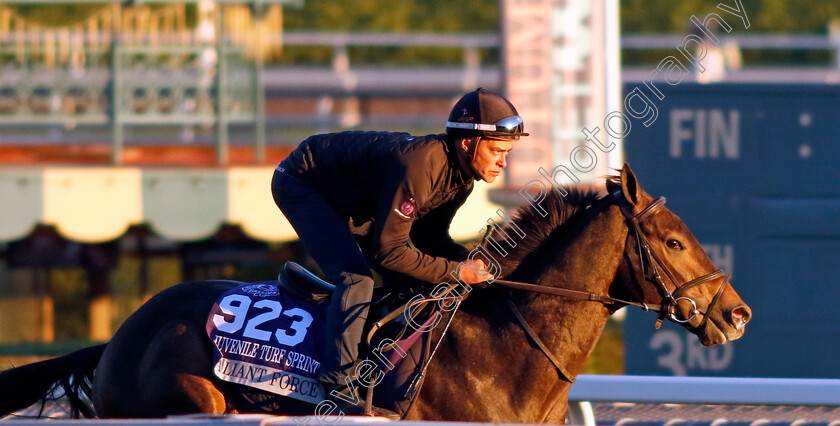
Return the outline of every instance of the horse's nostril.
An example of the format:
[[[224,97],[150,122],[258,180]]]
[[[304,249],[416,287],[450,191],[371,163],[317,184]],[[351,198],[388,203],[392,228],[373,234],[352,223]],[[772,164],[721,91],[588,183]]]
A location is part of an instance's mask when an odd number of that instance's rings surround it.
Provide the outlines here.
[[[746,324],[751,318],[751,311],[749,307],[745,306],[740,306],[732,310],[730,316],[731,314],[732,323],[737,326],[742,326]]]

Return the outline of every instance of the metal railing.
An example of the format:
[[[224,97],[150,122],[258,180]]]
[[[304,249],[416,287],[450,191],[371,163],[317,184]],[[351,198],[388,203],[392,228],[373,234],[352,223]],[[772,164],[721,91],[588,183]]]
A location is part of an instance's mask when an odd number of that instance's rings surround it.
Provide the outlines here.
[[[501,84],[501,71],[496,63],[480,63],[480,49],[500,49],[501,39],[497,34],[418,34],[287,32],[282,37],[284,46],[328,46],[332,48],[332,67],[293,66],[275,66],[266,69],[267,88],[279,94],[365,94],[394,93],[401,90],[409,96],[435,92],[453,93],[478,85],[498,88]],[[420,46],[454,47],[463,49],[463,66],[459,68],[445,67],[394,67],[379,69],[353,64],[347,51],[354,46],[410,47]],[[756,35],[719,36],[721,44],[731,43],[743,49],[788,50],[825,50],[839,53],[835,56],[840,58],[840,37],[831,35],[799,35],[763,34]],[[625,50],[675,49],[683,40],[684,36],[672,34],[628,34],[621,37],[621,47]],[[650,67],[644,67],[642,75],[630,68],[624,73],[632,80],[647,76]],[[779,69],[770,69],[774,76],[779,73]],[[840,66],[839,61],[826,71]],[[749,80],[748,76],[739,78]]]
[[[840,50],[840,38],[828,35],[794,35],[772,34],[756,35],[719,36],[721,44],[731,42],[743,49],[756,49],[779,50],[787,49],[798,50]],[[683,41],[684,36],[668,34],[651,35],[631,34],[622,37],[621,47],[624,49],[641,50],[674,48]]]
[[[352,93],[395,93],[402,89],[412,96],[420,94],[435,95],[453,95],[481,85],[496,87],[500,86],[500,71],[495,64],[482,64],[480,50],[498,50],[502,42],[497,34],[383,33],[334,33],[312,32],[287,32],[282,35],[283,47],[298,46],[329,46],[332,50],[331,68],[327,70],[322,67],[302,66],[277,66],[267,69],[267,84],[270,89],[292,93]],[[384,70],[378,67],[351,64],[350,48],[355,46],[408,48],[415,47],[462,49],[462,66],[390,67]],[[296,80],[304,75],[295,72],[305,68],[305,80]]]
[[[194,61],[203,50],[226,49],[231,55],[217,53],[217,57],[237,68],[225,73],[224,63],[209,84],[199,84],[200,78],[187,78],[188,71],[181,72],[183,78],[151,83],[144,89],[135,71],[144,66],[143,62],[131,63],[131,48],[114,37],[114,46],[96,46],[98,50],[86,52],[88,68],[82,75],[69,66],[51,71],[35,68],[28,64],[13,69],[0,67],[0,125],[17,126],[26,123],[34,125],[63,124],[69,128],[76,124],[113,125],[114,163],[119,163],[123,124],[131,125],[168,124],[220,123],[255,122],[256,152],[262,152],[265,144],[264,96],[281,97],[376,97],[395,98],[452,97],[479,86],[500,90],[503,72],[495,62],[482,62],[482,52],[500,49],[501,39],[498,34],[360,33],[287,32],[271,36],[286,46],[326,46],[332,49],[331,63],[326,66],[299,65],[255,67],[237,59],[230,40],[202,47],[184,46],[191,51],[180,55],[184,62]],[[445,66],[383,67],[352,63],[351,53],[354,46],[454,48],[463,50],[461,64]],[[762,35],[720,36],[722,42],[731,41],[743,49],[788,49],[840,51],[840,38],[829,35]],[[622,49],[629,50],[674,49],[683,39],[678,35],[650,35],[630,34],[622,37]],[[0,39],[0,50],[8,59],[18,42],[6,35]],[[224,125],[219,127],[219,163],[225,163],[227,137]],[[179,56],[165,53],[163,47],[149,48],[146,58],[158,58],[163,62]],[[624,69],[624,81],[647,77],[650,69]],[[825,74],[839,67],[821,69],[811,80],[826,81]],[[146,102],[152,103],[146,111],[166,111],[166,116],[140,112]],[[297,116],[282,122],[284,128],[290,124],[307,123]],[[749,81],[750,76],[732,75],[738,81]],[[777,71],[774,78],[790,78]],[[222,93],[228,100],[216,99]],[[245,79],[230,78],[241,74]],[[269,116],[269,124],[277,120]]]
[[[3,5],[42,3],[32,0],[11,0],[2,2],[5,26],[0,27],[0,123],[11,126],[60,124],[73,129],[76,125],[111,126],[112,164],[123,163],[124,126],[204,125],[215,128],[217,164],[228,164],[230,124],[246,123],[254,127],[254,159],[260,164],[265,157],[264,85],[261,80],[264,58],[277,49],[263,42],[257,34],[267,31],[281,33],[282,4],[300,4],[299,0],[217,0],[210,5],[191,0],[92,0],[67,2],[112,4],[95,12],[85,22],[46,29]],[[187,25],[186,3],[198,3],[198,26]],[[162,9],[148,9],[142,3],[171,5]]]
[[[574,424],[584,424],[588,426],[594,426],[596,421],[591,402],[628,402],[645,403],[702,404],[798,405],[840,406],[840,379],[799,379],[763,378],[686,377],[641,376],[579,375],[571,388],[569,395],[569,415]]]

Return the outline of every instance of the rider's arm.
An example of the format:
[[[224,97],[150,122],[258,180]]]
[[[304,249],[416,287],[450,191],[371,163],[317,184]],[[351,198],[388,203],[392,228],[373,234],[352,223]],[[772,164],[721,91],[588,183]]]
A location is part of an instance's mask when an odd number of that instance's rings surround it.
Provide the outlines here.
[[[441,172],[441,168],[446,166],[427,152],[418,152],[405,160],[399,165],[394,165],[388,174],[391,178],[386,181],[381,193],[373,230],[372,257],[382,267],[396,272],[403,273],[417,279],[431,283],[438,283],[451,280],[449,273],[457,268],[459,262],[421,252],[410,247],[408,243],[412,226],[415,222],[418,208],[422,207],[430,198]]]
[[[454,242],[449,233],[451,223],[457,211],[464,203],[472,190],[472,186],[468,189],[460,193],[452,200],[427,213],[424,217],[415,221],[410,232],[411,241],[417,249],[426,254],[443,257],[455,261],[464,261],[470,252],[463,246]]]

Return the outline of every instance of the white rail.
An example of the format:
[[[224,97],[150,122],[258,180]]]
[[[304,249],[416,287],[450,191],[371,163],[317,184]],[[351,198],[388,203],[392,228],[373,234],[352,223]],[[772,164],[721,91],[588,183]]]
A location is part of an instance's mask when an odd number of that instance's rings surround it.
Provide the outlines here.
[[[594,413],[591,406],[591,402],[679,403],[702,404],[796,405],[840,406],[840,379],[805,379],[694,377],[634,376],[580,375],[570,391],[569,398],[569,415],[571,422],[576,424],[595,425]]]
[[[596,425],[592,402],[672,403],[733,405],[840,406],[840,379],[799,379],[633,376],[579,375],[569,394],[569,424]],[[166,419],[130,420],[60,420],[63,426],[173,426],[234,426],[301,426],[301,419],[285,416],[249,415],[221,416],[196,415],[192,416],[177,416]],[[382,418],[348,416],[339,423],[351,426],[388,422]],[[43,420],[16,418],[9,417],[0,421],[1,426],[38,426],[43,424]],[[430,426],[428,422],[400,422],[399,426]],[[319,426],[325,423],[337,424],[328,420],[321,423],[312,420],[306,426]],[[456,423],[435,422],[434,426],[450,426]]]

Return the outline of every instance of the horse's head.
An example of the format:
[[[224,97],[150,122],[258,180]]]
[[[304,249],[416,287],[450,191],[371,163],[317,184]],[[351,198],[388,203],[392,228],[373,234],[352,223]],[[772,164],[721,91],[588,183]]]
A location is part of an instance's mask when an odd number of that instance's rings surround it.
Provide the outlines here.
[[[629,229],[620,275],[629,286],[614,286],[610,290],[611,296],[633,301],[641,300],[646,305],[659,308],[660,320],[666,318],[679,323],[696,335],[703,345],[714,345],[737,339],[743,335],[746,323],[751,319],[751,311],[732,287],[727,276],[714,265],[704,250],[680,218],[664,207],[664,198],[654,199],[642,189],[630,167],[625,165],[622,169],[619,177],[607,181],[607,189],[615,198]]]

